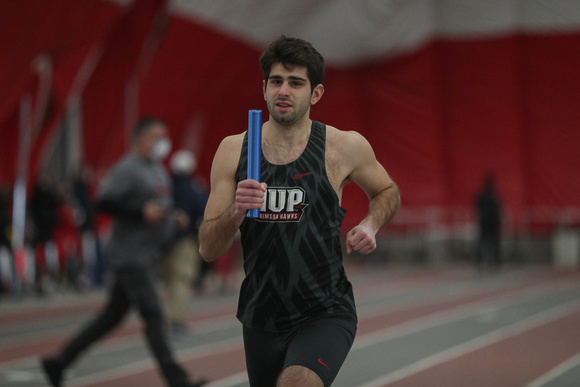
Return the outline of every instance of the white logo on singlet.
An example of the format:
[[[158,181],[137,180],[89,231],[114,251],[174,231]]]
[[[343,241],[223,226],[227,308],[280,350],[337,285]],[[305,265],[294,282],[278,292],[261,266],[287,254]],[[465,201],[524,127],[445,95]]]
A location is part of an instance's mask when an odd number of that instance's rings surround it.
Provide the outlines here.
[[[309,204],[305,203],[306,194],[303,188],[299,187],[268,187],[264,195],[264,203],[260,210],[260,217],[256,220],[271,222],[298,222],[302,218],[304,210]]]

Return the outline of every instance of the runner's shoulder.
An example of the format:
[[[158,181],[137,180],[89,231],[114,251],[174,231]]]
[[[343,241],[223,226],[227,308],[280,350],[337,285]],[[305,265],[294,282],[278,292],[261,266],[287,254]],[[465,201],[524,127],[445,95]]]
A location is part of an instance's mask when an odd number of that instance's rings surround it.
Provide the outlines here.
[[[368,141],[359,133],[355,131],[345,131],[329,125],[327,125],[327,142],[329,147],[341,153],[350,154],[351,152],[355,152],[368,145]]]

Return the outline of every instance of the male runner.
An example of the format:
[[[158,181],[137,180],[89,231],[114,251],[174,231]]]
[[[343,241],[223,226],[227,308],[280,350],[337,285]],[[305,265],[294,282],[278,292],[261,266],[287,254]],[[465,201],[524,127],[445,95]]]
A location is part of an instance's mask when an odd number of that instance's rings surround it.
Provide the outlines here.
[[[340,206],[343,187],[349,181],[356,183],[367,193],[370,202],[368,215],[346,235],[346,252],[357,251],[366,255],[376,248],[375,235],[395,214],[400,204],[398,188],[377,160],[369,143],[359,133],[342,131],[309,119],[310,109],[323,96],[324,59],[307,41],[282,36],[271,44],[262,55],[260,63],[264,75],[263,92],[270,115],[262,130],[261,182],[247,179],[247,133],[225,137],[216,152],[211,173],[211,191],[199,237],[201,254],[208,262],[218,258],[230,247],[236,232],[240,228],[246,277],[242,285],[237,316],[242,323],[248,374],[251,386],[328,386],[333,382],[353,343],[357,320],[352,288],[343,269],[339,230],[346,211]],[[246,210],[260,208],[260,218],[246,218]]]

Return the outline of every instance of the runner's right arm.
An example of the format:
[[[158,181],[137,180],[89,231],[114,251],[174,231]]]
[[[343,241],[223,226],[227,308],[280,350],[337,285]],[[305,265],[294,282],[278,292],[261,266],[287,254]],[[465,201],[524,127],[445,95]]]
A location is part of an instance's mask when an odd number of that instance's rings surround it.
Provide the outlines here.
[[[247,210],[261,207],[263,203],[263,197],[265,190],[265,185],[253,180],[244,180],[236,184],[235,174],[239,160],[244,134],[227,137],[221,143],[214,157],[211,173],[211,188],[202,224],[199,231],[200,255],[208,262],[214,261],[228,251],[234,241],[235,235],[246,215]]]

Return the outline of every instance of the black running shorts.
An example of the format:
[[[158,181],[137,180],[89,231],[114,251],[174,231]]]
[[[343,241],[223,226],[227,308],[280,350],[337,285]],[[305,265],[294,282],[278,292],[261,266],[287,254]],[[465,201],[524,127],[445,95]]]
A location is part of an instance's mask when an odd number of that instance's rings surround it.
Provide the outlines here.
[[[279,376],[285,368],[294,365],[300,365],[308,368],[315,372],[322,380],[325,386],[330,386],[347,356],[353,343],[356,332],[356,320],[354,316],[348,315],[337,315],[310,320],[287,332],[273,333],[250,328],[244,326],[243,331],[246,362],[250,386],[255,387],[274,387]]]

